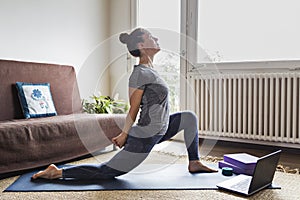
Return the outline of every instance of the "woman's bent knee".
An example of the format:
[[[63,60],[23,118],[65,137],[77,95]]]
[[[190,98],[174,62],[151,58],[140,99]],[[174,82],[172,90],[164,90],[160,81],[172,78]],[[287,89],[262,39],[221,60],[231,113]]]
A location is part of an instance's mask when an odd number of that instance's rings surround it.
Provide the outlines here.
[[[182,118],[184,121],[191,122],[196,122],[197,124],[198,119],[195,113],[191,111],[183,111],[182,114]]]

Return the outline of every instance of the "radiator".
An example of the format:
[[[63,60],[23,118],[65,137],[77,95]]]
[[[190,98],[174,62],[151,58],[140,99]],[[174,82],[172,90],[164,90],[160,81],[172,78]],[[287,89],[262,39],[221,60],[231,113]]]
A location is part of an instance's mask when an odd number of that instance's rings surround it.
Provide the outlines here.
[[[191,95],[193,103],[191,103],[192,108],[199,118],[199,134],[205,136],[209,136],[246,139],[300,144],[300,72],[286,72],[284,73],[254,73],[242,74],[238,73],[234,74],[200,75],[190,75],[190,81],[193,95]]]

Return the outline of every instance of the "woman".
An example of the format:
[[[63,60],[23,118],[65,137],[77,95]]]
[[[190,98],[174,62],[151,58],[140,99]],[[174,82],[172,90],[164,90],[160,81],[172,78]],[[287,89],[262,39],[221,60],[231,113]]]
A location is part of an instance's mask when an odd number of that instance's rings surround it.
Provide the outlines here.
[[[62,178],[89,179],[110,179],[125,174],[139,165],[148,155],[155,144],[168,140],[180,131],[184,129],[184,138],[188,153],[189,162],[188,169],[190,173],[205,172],[216,172],[216,170],[209,168],[201,163],[199,159],[198,146],[198,133],[197,118],[193,113],[186,111],[169,115],[168,94],[168,88],[157,72],[153,68],[152,62],[156,53],[160,51],[158,39],[154,37],[146,29],[137,28],[131,34],[122,33],[119,38],[122,43],[126,44],[128,49],[132,56],[139,58],[139,64],[134,66],[134,69],[129,79],[130,108],[126,118],[125,126],[120,134],[112,139],[113,144],[123,149],[119,152],[109,161],[101,164],[86,164],[61,168],[61,169],[52,164],[48,168],[33,175],[32,179],[41,178],[51,179]],[[139,110],[141,110],[139,119],[137,124],[133,125],[136,119]]]

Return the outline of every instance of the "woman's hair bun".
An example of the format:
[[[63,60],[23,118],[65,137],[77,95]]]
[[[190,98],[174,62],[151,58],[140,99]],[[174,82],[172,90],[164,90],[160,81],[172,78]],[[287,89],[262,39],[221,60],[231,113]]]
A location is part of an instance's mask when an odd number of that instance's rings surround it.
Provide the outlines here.
[[[123,44],[127,44],[129,40],[130,35],[127,33],[121,33],[119,37],[119,39]]]

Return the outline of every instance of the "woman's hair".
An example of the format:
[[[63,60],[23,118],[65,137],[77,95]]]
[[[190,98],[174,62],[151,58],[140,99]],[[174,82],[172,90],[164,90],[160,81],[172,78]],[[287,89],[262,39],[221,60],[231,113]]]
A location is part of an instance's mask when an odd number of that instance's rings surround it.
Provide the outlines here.
[[[137,28],[129,34],[127,33],[121,33],[119,37],[119,39],[122,43],[127,45],[128,50],[132,56],[136,57],[140,57],[141,55],[140,51],[138,47],[138,43],[143,42],[143,35],[145,34],[145,30],[141,28]]]

